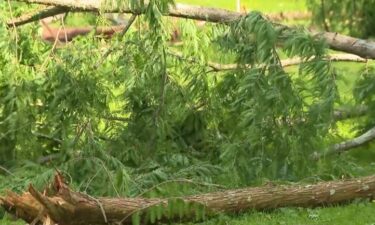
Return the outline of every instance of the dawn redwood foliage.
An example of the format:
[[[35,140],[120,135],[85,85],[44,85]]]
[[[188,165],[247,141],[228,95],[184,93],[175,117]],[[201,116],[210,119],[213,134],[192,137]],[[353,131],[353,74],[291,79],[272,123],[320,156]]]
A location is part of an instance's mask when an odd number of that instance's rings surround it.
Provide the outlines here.
[[[236,185],[254,184],[264,179],[298,180],[304,177],[327,173],[335,175],[342,174],[345,169],[339,159],[326,168],[311,159],[310,155],[316,151],[322,150],[330,143],[331,131],[335,129],[333,115],[334,106],[340,103],[336,83],[337,72],[327,58],[327,48],[320,36],[312,36],[303,29],[285,29],[275,26],[260,13],[254,12],[228,24],[208,24],[203,28],[197,28],[194,22],[182,20],[177,25],[181,33],[182,45],[175,45],[169,41],[177,22],[162,16],[172,1],[150,0],[147,6],[133,0],[129,3],[132,8],[146,7],[144,15],[138,15],[134,24],[126,34],[107,40],[97,38],[94,34],[77,38],[65,45],[45,43],[38,36],[38,24],[34,23],[17,28],[6,28],[4,20],[31,10],[32,6],[14,4],[10,12],[7,2],[0,3],[1,16],[0,33],[0,143],[0,164],[19,169],[26,174],[24,179],[14,181],[14,188],[21,190],[31,176],[36,183],[42,184],[57,168],[68,173],[78,190],[101,195],[118,195],[137,196],[160,182],[182,178]],[[236,69],[214,73],[207,65],[208,61],[238,64]],[[295,69],[283,69],[280,59],[284,57],[300,57],[303,62]],[[374,99],[366,100],[367,93],[356,91],[358,102],[373,104]],[[106,20],[99,14],[95,26],[106,24]],[[53,156],[40,166],[40,158],[49,156]],[[175,51],[183,52],[184,57],[176,57]],[[64,18],[55,23],[64,27]],[[118,7],[125,3],[110,1]],[[167,188],[177,191],[175,186],[171,185]],[[359,85],[370,85],[364,81]],[[367,91],[374,93],[370,86]],[[104,57],[109,48],[110,54]],[[372,70],[365,70],[370,75]]]

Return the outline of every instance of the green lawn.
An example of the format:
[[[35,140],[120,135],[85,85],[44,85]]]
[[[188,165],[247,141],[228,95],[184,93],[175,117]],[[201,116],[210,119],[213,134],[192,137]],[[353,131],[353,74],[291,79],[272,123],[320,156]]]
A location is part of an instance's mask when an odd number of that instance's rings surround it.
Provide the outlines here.
[[[203,223],[195,224],[198,225],[269,225],[375,225],[375,203],[359,203],[338,207],[332,207],[312,209],[292,208],[283,208],[270,213],[264,212],[260,212],[248,213],[243,215],[230,217],[226,216],[222,216]]]
[[[306,9],[305,0],[256,0],[258,1],[252,0],[241,0],[241,5],[244,6],[248,10],[258,10],[264,12],[299,11]],[[176,2],[189,4],[224,8],[232,10],[236,9],[236,0],[176,0]]]

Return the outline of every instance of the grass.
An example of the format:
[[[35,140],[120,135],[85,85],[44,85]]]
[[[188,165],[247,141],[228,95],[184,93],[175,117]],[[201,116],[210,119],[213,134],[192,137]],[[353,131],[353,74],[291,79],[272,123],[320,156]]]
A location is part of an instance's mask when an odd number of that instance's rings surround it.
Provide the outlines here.
[[[266,0],[268,1],[260,0],[256,1],[254,0],[241,0],[241,7],[245,7],[247,11],[248,10],[258,10],[264,12],[278,12],[293,11],[297,11],[306,10],[305,0]],[[236,0],[176,0],[176,2],[197,5],[212,7],[223,8],[231,10],[236,10]]]
[[[264,212],[254,212],[234,217],[224,216],[224,215],[206,222],[197,224],[195,225],[270,225],[353,225],[351,224],[360,225],[375,225],[375,202],[370,203],[356,203],[349,205],[338,207],[332,207],[311,209],[297,208],[283,208],[270,213]]]

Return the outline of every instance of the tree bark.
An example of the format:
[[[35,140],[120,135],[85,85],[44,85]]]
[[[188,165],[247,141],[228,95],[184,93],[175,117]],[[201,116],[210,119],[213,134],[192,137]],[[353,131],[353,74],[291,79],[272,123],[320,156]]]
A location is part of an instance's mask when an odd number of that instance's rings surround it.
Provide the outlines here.
[[[311,155],[312,158],[317,160],[325,156],[327,156],[335,154],[340,154],[350,150],[364,145],[374,140],[375,140],[375,127],[374,127],[369,130],[363,134],[357,137],[350,140],[347,140],[332,146],[324,152],[320,154],[316,152]]]
[[[63,225],[82,225],[131,224],[136,214],[142,223],[153,223],[163,221],[195,220],[197,212],[203,214],[195,209],[201,207],[206,215],[210,216],[220,213],[242,212],[246,210],[267,210],[282,207],[313,207],[344,203],[359,198],[373,198],[375,194],[375,176],[371,176],[353,179],[318,183],[313,185],[268,186],[232,190],[185,197],[174,199],[192,207],[181,208],[181,204],[176,208],[176,202],[170,199],[154,198],[96,198],[77,192],[72,191],[63,181],[61,175],[56,175],[53,185],[53,192],[44,192],[52,194],[42,194],[30,186],[28,191],[20,196],[10,191],[7,196],[0,198],[0,204],[8,211],[30,223],[39,224],[47,223]],[[156,216],[151,215],[156,210]]]
[[[170,16],[211,22],[216,23],[227,23],[240,18],[246,14],[243,13],[235,12],[222,9],[192,6],[181,4],[176,4],[175,7],[171,7],[166,16]],[[313,35],[319,35],[323,37],[330,48],[336,50],[357,55],[369,59],[375,59],[375,42],[351,37],[335,33],[327,32],[317,33],[319,32],[312,32]],[[123,7],[118,7],[104,8],[102,0],[15,0],[30,3],[34,3],[53,6],[70,8],[72,10],[89,11],[115,13],[117,12],[122,13],[143,14],[143,10],[134,11],[129,8]],[[277,25],[286,28],[288,28],[285,25]]]
[[[47,7],[44,9],[40,10],[36,13],[24,14],[26,15],[21,16],[7,22],[7,26],[10,27],[15,27],[19,26],[32,22],[40,20],[46,18],[54,16],[70,11],[69,8],[62,7],[58,7],[50,6],[52,7]]]

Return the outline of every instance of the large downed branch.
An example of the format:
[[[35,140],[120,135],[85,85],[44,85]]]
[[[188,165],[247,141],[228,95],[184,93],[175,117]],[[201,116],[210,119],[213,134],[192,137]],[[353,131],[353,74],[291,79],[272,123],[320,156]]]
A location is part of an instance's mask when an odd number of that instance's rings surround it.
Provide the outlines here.
[[[243,13],[230,11],[222,9],[192,6],[181,4],[176,4],[175,7],[171,7],[166,16],[170,16],[211,22],[218,23],[227,23],[238,19],[244,15]],[[314,32],[311,34],[321,35],[326,41],[330,48],[336,50],[353,54],[370,59],[375,59],[375,42],[372,41],[359,39],[335,33],[325,32],[320,33]],[[125,7],[118,8],[114,7],[109,8],[105,8],[104,1],[98,0],[15,0],[30,3],[34,3],[53,6],[70,8],[72,10],[103,12],[113,13],[113,12],[137,14],[145,13],[142,10],[134,11],[129,8]]]
[[[54,16],[70,11],[69,8],[57,6],[51,6],[46,8],[39,11],[24,15],[14,19],[7,22],[7,26],[10,27],[15,26],[19,26],[36,21],[46,18]],[[267,17],[273,21],[294,20],[302,20],[307,19],[311,17],[311,13],[306,11],[302,12],[290,12],[270,13],[266,14]]]
[[[49,186],[53,188],[43,194],[30,186],[28,191],[20,195],[10,192],[4,197],[0,197],[0,204],[9,212],[30,223],[39,224],[82,225],[129,224],[138,220],[141,224],[148,223],[195,220],[214,215],[218,213],[227,213],[242,212],[246,210],[267,210],[282,207],[305,207],[328,206],[334,204],[346,203],[352,200],[360,198],[373,198],[375,194],[375,176],[366,177],[339,181],[323,182],[312,185],[301,185],[279,186],[268,185],[261,187],[238,189],[184,197],[167,199],[159,198],[108,198],[104,197],[96,198],[71,190],[63,181],[61,175],[56,175],[54,183]]]

